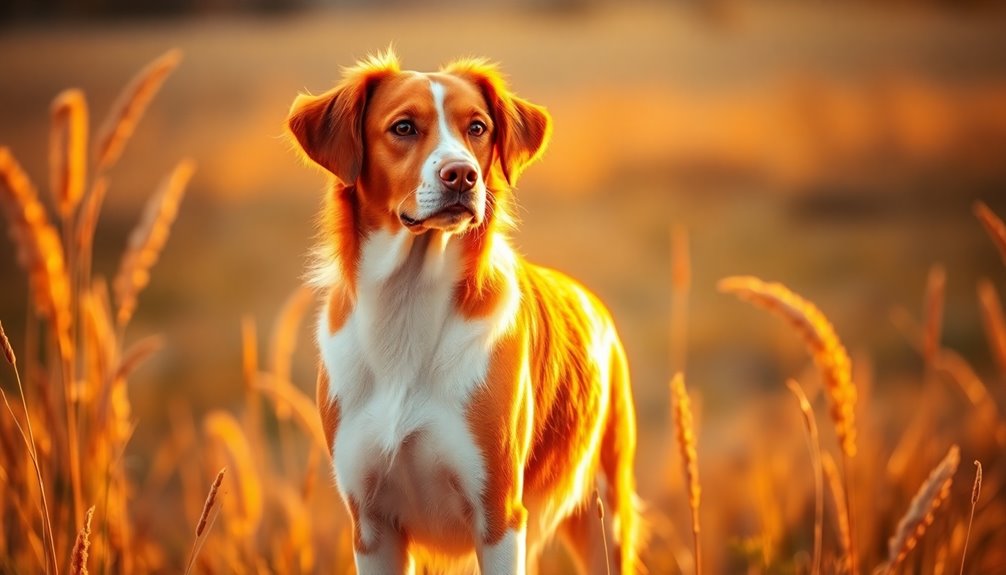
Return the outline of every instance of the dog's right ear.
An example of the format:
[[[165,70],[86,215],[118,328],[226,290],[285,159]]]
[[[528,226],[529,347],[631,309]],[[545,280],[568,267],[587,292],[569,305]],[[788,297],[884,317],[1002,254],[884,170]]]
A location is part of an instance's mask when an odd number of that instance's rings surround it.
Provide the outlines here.
[[[397,56],[389,48],[386,52],[368,57],[345,71],[344,78],[335,88],[319,96],[300,94],[294,101],[286,124],[298,146],[309,159],[330,172],[346,185],[352,185],[359,175],[363,157],[363,116],[367,100],[375,85],[383,78],[399,71]]]

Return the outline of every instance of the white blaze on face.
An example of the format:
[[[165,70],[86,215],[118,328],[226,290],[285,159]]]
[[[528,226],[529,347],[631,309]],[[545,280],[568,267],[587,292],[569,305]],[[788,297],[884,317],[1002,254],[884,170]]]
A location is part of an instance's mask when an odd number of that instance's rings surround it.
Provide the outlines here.
[[[440,170],[446,163],[454,161],[465,161],[474,166],[478,177],[473,190],[478,222],[483,220],[486,190],[479,162],[461,140],[458,139],[450,127],[444,105],[446,88],[441,84],[431,80],[430,87],[437,115],[437,134],[439,138],[436,146],[423,164],[420,183],[416,195],[418,212],[417,219],[427,218],[445,207],[443,203],[446,198],[440,176]]]

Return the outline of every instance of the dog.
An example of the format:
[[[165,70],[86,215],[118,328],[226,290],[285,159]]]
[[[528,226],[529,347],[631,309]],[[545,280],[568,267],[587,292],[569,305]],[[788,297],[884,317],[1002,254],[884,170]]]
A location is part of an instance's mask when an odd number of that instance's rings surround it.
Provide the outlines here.
[[[317,96],[299,94],[292,106],[286,126],[307,161],[324,169],[331,178],[322,212],[319,255],[312,278],[324,295],[316,333],[320,357],[317,400],[337,485],[352,521],[355,564],[360,575],[414,573],[418,565],[449,565],[466,556],[485,575],[535,573],[541,546],[556,534],[565,541],[582,572],[636,573],[641,525],[633,471],[636,437],[634,408],[625,354],[609,312],[587,289],[561,273],[528,263],[508,244],[513,187],[524,168],[540,157],[552,132],[549,112],[511,93],[496,65],[481,59],[461,59],[429,74],[403,70],[391,49],[358,62],[334,89]]]

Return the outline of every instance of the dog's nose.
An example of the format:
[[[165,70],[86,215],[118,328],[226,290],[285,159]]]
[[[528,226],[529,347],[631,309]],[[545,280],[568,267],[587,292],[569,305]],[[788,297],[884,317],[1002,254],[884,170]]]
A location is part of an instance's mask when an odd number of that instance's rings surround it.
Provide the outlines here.
[[[442,167],[439,173],[440,178],[443,184],[449,189],[459,193],[466,192],[474,188],[478,178],[477,168],[469,162],[465,161],[453,161],[446,164]]]

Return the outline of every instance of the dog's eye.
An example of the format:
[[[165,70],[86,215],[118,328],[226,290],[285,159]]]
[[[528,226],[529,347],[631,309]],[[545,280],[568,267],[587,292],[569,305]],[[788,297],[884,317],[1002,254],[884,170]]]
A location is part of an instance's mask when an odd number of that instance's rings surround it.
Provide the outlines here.
[[[471,123],[468,130],[469,134],[476,137],[482,136],[487,130],[487,126],[483,122],[476,120]]]
[[[402,120],[397,122],[392,126],[391,131],[398,136],[404,137],[417,134],[417,131],[414,123],[409,120]]]

